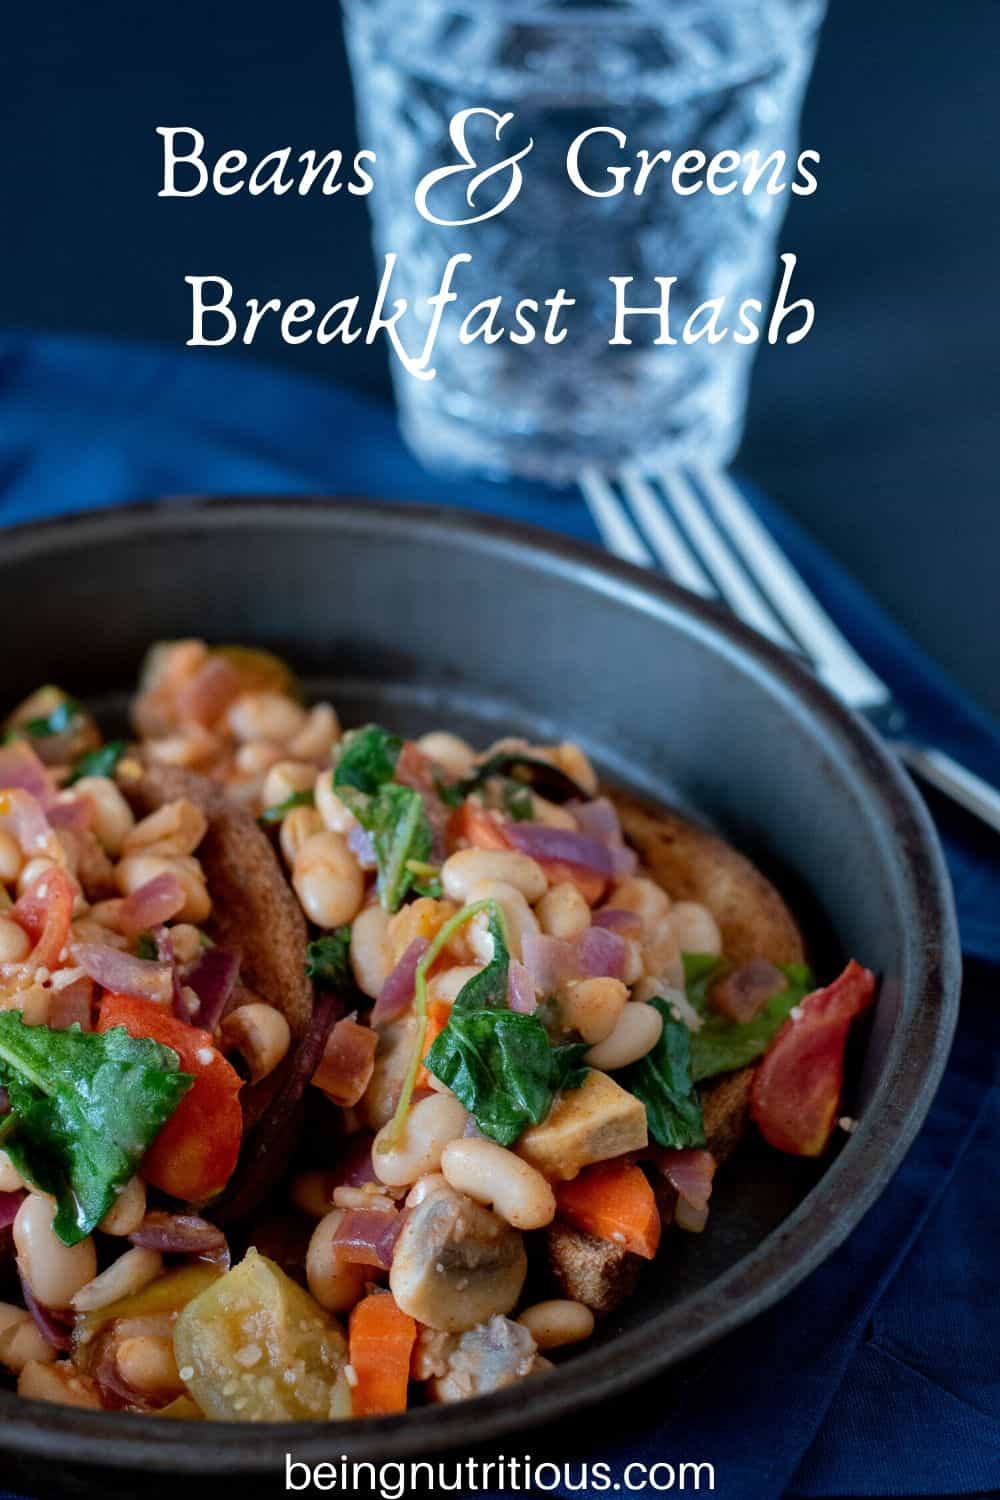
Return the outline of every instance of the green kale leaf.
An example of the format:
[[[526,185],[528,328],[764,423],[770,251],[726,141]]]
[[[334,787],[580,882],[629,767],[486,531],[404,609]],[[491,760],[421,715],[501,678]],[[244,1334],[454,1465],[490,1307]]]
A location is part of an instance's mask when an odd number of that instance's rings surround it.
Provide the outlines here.
[[[315,796],[313,790],[301,790],[290,794],[284,801],[267,808],[261,813],[258,819],[258,823],[265,828],[282,822],[287,813],[298,807],[313,807],[315,803]]]
[[[340,743],[333,772],[333,786],[340,795],[344,789],[352,789],[368,796],[374,796],[384,784],[392,781],[403,743],[400,737],[390,733],[377,724],[370,724],[346,734]]]
[[[667,1000],[657,996],[649,1002],[663,1017],[663,1031],[654,1049],[622,1075],[622,1084],[645,1105],[649,1134],[662,1146],[677,1149],[705,1145],[705,1139],[701,1103],[694,1086],[691,1063],[692,1034],[684,1023],[676,1018]]]

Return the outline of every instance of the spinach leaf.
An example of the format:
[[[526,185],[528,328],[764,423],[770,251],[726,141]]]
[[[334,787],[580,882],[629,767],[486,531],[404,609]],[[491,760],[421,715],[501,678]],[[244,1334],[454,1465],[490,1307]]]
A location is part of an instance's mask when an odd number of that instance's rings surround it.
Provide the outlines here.
[[[479,972],[466,982],[455,999],[452,1013],[482,1009],[506,1009],[508,1002],[508,977],[510,958],[506,935],[498,907],[492,906],[488,914],[488,931],[493,940],[493,958]]]
[[[34,739],[47,738],[67,732],[74,727],[78,719],[85,715],[86,711],[81,703],[70,697],[62,699],[48,716],[30,719],[18,726],[21,732]]]
[[[682,1021],[677,1020],[668,1002],[660,996],[648,1002],[663,1016],[663,1032],[654,1049],[625,1073],[621,1082],[645,1105],[649,1133],[660,1146],[678,1149],[705,1145],[701,1102],[694,1087],[691,1066],[692,1033]]]
[[[570,1042],[552,1046],[552,1070],[551,1085],[555,1094],[581,1087],[590,1069],[582,1063],[584,1055],[589,1049],[589,1044],[585,1042]]]
[[[85,777],[94,777],[113,778],[118,765],[127,748],[126,740],[113,740],[97,749],[85,753],[75,762],[66,785],[71,785]]]
[[[438,791],[441,798],[448,806],[458,806],[472,793],[479,790],[493,777],[501,777],[514,781],[537,791],[549,800],[559,803],[574,799],[586,800],[587,794],[571,777],[550,762],[519,749],[502,749],[490,756],[469,774],[450,783],[438,783]]]
[[[66,1030],[24,1025],[19,1011],[0,1012],[0,1082],[8,1092],[11,1109],[0,1130],[3,1148],[26,1180],[58,1199],[54,1230],[65,1245],[75,1245],[94,1229],[114,1203],[117,1190],[134,1175],[145,1152],[195,1080],[180,1070],[176,1052],[149,1039],[133,1038],[120,1026],[105,1033],[83,1033],[77,1026]]]
[[[336,991],[342,994],[355,988],[355,984],[349,958],[351,931],[350,926],[344,925],[307,945],[306,976],[322,988]]]
[[[159,958],[159,949],[156,941],[151,932],[145,931],[138,935],[135,945],[136,956],[144,960],[155,961]]]
[[[587,1072],[577,1067],[579,1055],[585,1048],[552,1049],[543,1025],[536,1016],[497,1008],[453,1009],[448,1024],[435,1040],[424,1061],[429,1071],[447,1085],[470,1111],[483,1132],[504,1146],[511,1146],[529,1126],[539,1124],[547,1117],[559,1089],[578,1086]]]
[[[333,772],[333,784],[338,793],[347,787],[368,796],[374,796],[383,785],[392,780],[403,742],[400,737],[389,733],[376,723],[346,733],[340,744]]]
[[[290,794],[285,800],[280,803],[267,808],[259,816],[258,823],[265,828],[272,825],[281,823],[288,812],[298,807],[311,807],[315,805],[315,796],[313,790],[301,790]]]
[[[534,817],[534,799],[530,788],[513,780],[508,779],[504,782],[502,796],[504,809],[514,821],[531,821]]]
[[[712,982],[724,972],[728,966],[725,959],[716,955],[699,953],[682,953],[682,959],[684,970],[685,992],[690,1003],[701,1015],[707,1011],[707,992]]]
[[[766,1001],[753,1019],[742,1024],[710,1010],[706,1010],[703,1026],[691,1037],[691,1071],[696,1082],[746,1066],[762,1056],[791,1011],[814,987],[813,975],[807,965],[794,964],[781,966],[788,985]]]

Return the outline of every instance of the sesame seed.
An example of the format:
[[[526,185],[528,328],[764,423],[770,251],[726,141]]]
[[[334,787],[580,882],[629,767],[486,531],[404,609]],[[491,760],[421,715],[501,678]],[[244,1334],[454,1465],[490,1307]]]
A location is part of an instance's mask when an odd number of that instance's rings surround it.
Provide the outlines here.
[[[849,1116],[841,1116],[838,1121],[839,1127],[848,1135],[853,1134],[857,1127],[857,1120]]]
[[[789,1013],[790,1017],[793,1021],[797,1021],[801,1019],[803,1012],[800,1006],[797,1005],[792,1007]]]
[[[213,1048],[204,1047],[197,1050],[196,1054],[196,1059],[199,1064],[206,1067],[212,1063],[213,1059]]]
[[[186,1383],[192,1379],[195,1373],[194,1368],[190,1365],[185,1365],[180,1368],[178,1372],[180,1379]]]

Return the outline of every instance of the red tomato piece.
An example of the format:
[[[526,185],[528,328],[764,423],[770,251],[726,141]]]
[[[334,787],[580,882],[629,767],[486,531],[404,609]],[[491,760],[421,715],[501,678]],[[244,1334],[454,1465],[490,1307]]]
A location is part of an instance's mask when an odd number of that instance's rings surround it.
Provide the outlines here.
[[[876,984],[875,975],[852,960],[834,983],[807,996],[797,1008],[798,1014],[787,1019],[753,1076],[750,1104],[751,1115],[768,1144],[786,1153],[810,1157],[820,1156],[830,1140],[838,1115],[843,1079],[846,1044],[851,1021],[873,1003]]]
[[[72,912],[77,893],[74,883],[64,869],[56,867],[44,871],[29,885],[9,914],[23,929],[34,945],[30,960],[36,967],[43,967],[53,971],[59,967],[60,955],[68,942]]]
[[[476,797],[469,797],[452,813],[447,826],[447,838],[450,849],[464,845],[482,849],[507,849],[511,847],[504,833],[499,819],[486,809]]]
[[[192,1203],[202,1203],[222,1190],[237,1165],[242,1136],[242,1112],[238,1096],[242,1083],[239,1075],[216,1048],[211,1033],[186,1024],[149,1001],[108,992],[102,1000],[97,1030],[103,1032],[122,1025],[133,1037],[148,1037],[177,1052],[181,1070],[194,1076],[194,1084],[159,1133],[142,1161],[141,1174],[146,1181],[173,1197]]]

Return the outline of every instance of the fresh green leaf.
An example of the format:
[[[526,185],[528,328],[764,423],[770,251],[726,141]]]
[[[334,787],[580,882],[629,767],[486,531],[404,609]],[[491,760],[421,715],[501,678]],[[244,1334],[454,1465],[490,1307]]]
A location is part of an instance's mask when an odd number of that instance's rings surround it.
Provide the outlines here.
[[[705,1145],[701,1103],[694,1087],[691,1066],[692,1034],[684,1023],[677,1019],[668,1002],[660,996],[648,1002],[663,1016],[663,1031],[654,1049],[627,1071],[622,1080],[625,1087],[645,1105],[649,1134],[663,1147],[678,1149]]]
[[[80,702],[70,697],[65,697],[47,716],[30,719],[18,726],[21,732],[34,739],[47,738],[70,731],[86,711]]]
[[[505,780],[503,787],[503,806],[508,815],[515,821],[531,821],[534,817],[534,799],[530,788],[511,780]]]
[[[507,1009],[508,1000],[508,980],[510,956],[502,918],[494,905],[488,912],[488,931],[493,940],[493,957],[480,971],[466,982],[455,999],[452,1013],[497,1008]]]
[[[582,1061],[584,1056],[589,1049],[589,1044],[585,1042],[569,1042],[552,1046],[552,1068],[551,1085],[554,1095],[581,1087],[590,1069]]]
[[[447,1025],[435,1040],[424,1061],[427,1069],[448,1086],[473,1115],[482,1132],[506,1147],[512,1145],[528,1127],[545,1121],[559,1089],[578,1086],[586,1072],[577,1065],[584,1047],[552,1049],[542,1023],[535,1016],[498,1008],[457,1010],[457,1001]]]
[[[75,762],[66,785],[71,785],[85,777],[113,778],[119,762],[126,751],[127,745],[126,740],[115,740],[108,742],[99,748],[85,753]]]
[[[576,798],[586,798],[586,793],[575,781],[551,762],[521,750],[507,749],[498,751],[479,764],[473,772],[450,783],[438,783],[438,791],[441,798],[448,806],[459,806],[470,794],[479,790],[493,777],[501,777],[534,789],[549,800],[559,803]]]
[[[135,1173],[145,1152],[195,1080],[180,1070],[176,1052],[149,1039],[134,1038],[122,1027],[101,1034],[24,1025],[19,1011],[0,1012],[0,1082],[7,1091],[11,1108],[4,1130],[3,1147],[24,1179],[58,1200],[54,1231],[66,1246],[76,1244],[94,1229],[114,1203],[118,1191]]]
[[[355,983],[349,957],[351,933],[350,926],[344,925],[307,945],[306,976],[322,988],[344,993],[355,988]]]
[[[700,1014],[704,1014],[707,1008],[707,991],[713,981],[723,973],[728,966],[725,959],[716,955],[699,953],[683,953],[682,957],[686,995],[690,1003]]]
[[[403,742],[400,737],[390,733],[377,724],[370,724],[346,734],[340,743],[333,772],[333,786],[339,793],[345,788],[354,790],[368,796],[374,796],[384,784],[392,781]]]
[[[735,1022],[718,1013],[708,1010],[701,1028],[691,1036],[691,1070],[695,1082],[744,1067],[762,1056],[793,1008],[811,992],[815,984],[811,971],[805,964],[781,965],[787,985],[766,1001],[751,1021],[743,1023]]]
[[[151,932],[146,931],[139,934],[135,947],[136,956],[145,960],[156,961],[159,957],[159,949],[156,941]]]
[[[288,812],[298,807],[313,807],[315,803],[315,793],[311,790],[301,790],[292,793],[283,801],[265,809],[258,818],[258,823],[265,827],[281,823]]]

